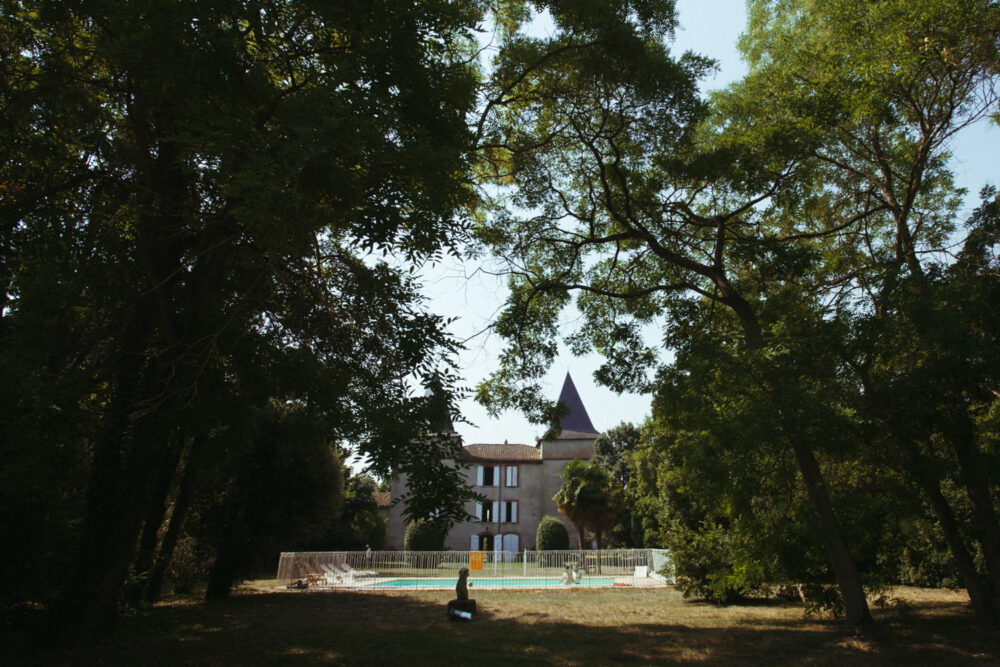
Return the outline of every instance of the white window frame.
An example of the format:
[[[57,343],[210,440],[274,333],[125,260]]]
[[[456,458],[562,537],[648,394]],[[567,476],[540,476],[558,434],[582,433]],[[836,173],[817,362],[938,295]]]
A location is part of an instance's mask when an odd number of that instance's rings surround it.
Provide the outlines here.
[[[484,472],[485,468],[493,468],[492,480],[492,484],[488,485],[489,486],[500,486],[501,466],[498,465],[494,466],[487,466],[479,465],[477,468],[477,486],[487,486],[484,482],[485,482],[485,474]]]
[[[505,467],[505,485],[508,487],[517,487],[519,483],[519,473],[518,466],[514,465],[509,465]]]
[[[498,503],[496,502],[491,503],[489,507],[485,508],[483,503],[477,501],[476,506],[475,514],[477,521],[485,523],[491,523],[495,522],[498,510]],[[490,516],[487,516],[487,508],[489,511]]]
[[[501,523],[518,523],[518,500],[506,500],[501,503],[499,518]]]

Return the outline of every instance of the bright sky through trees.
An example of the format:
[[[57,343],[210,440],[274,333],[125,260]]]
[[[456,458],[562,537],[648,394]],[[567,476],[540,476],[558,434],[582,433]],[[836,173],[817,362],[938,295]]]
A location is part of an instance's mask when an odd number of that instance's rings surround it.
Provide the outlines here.
[[[506,279],[493,273],[493,265],[488,261],[467,260],[463,263],[449,258],[447,262],[422,270],[426,292],[432,312],[459,319],[451,327],[460,339],[469,339],[459,362],[463,385],[472,389],[496,368],[501,341],[486,330],[506,298]],[[680,25],[671,49],[678,54],[690,50],[715,59],[720,69],[702,83],[704,91],[723,87],[743,76],[747,70],[736,48],[736,42],[745,25],[746,15],[744,4],[738,0],[678,0],[677,7]],[[594,382],[593,373],[602,362],[598,356],[575,357],[562,345],[559,357],[545,378],[549,396],[555,398],[566,372],[570,371],[595,426],[603,432],[623,421],[640,422],[649,414],[650,397],[630,394],[618,395]],[[958,135],[952,147],[956,184],[967,189],[965,217],[978,203],[978,192],[987,182],[995,182],[996,148],[1000,146],[1000,129],[984,121]],[[531,424],[520,414],[508,412],[493,420],[470,395],[460,403],[462,414],[471,424],[455,423],[465,443],[510,441],[530,444],[545,431],[541,426]],[[569,313],[563,317],[569,331],[575,315]]]

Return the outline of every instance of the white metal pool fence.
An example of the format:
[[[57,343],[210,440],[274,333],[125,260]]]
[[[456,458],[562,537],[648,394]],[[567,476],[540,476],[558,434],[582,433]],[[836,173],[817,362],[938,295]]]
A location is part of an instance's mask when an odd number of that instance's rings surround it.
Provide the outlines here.
[[[599,587],[648,587],[664,585],[673,581],[673,565],[668,551],[660,549],[619,549],[597,550],[579,550],[510,552],[504,551],[444,551],[422,552],[392,551],[282,552],[279,560],[277,579],[299,588],[346,588],[364,590],[435,589],[454,589],[460,568],[469,568],[469,581],[473,588],[552,588],[572,586]]]

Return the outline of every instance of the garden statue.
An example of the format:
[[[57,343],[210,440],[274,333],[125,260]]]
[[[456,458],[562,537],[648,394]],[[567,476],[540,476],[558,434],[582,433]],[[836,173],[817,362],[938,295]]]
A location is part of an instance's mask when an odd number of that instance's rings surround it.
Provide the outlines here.
[[[450,621],[463,620],[471,620],[476,609],[476,601],[468,599],[468,583],[469,569],[463,566],[459,571],[458,580],[456,584],[456,598],[448,603],[447,608],[448,617]]]

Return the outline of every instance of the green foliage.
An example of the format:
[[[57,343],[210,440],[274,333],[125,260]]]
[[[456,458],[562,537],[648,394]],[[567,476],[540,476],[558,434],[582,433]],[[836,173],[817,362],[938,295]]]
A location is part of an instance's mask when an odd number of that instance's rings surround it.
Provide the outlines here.
[[[369,546],[375,550],[381,550],[385,548],[387,536],[387,522],[380,512],[373,495],[377,488],[374,479],[366,475],[355,476],[348,474],[342,508],[339,515],[331,524],[323,536],[307,542],[301,550],[364,550]]]
[[[84,636],[111,625],[129,569],[144,570],[159,548],[165,513],[196,458],[210,479],[239,480],[215,492],[239,494],[278,479],[243,465],[258,454],[257,417],[274,404],[300,406],[329,445],[350,443],[369,456],[376,474],[405,471],[413,482],[415,512],[433,505],[456,517],[466,493],[456,472],[441,462],[454,454],[455,442],[440,439],[418,449],[402,445],[433,418],[430,401],[414,396],[402,378],[425,384],[457,349],[440,318],[425,312],[409,267],[460,247],[476,195],[469,182],[470,114],[477,102],[476,31],[486,7],[481,3],[236,3],[214,0],[192,3],[3,0],[0,5],[1,141],[11,157],[0,162],[0,344],[4,472],[5,492],[20,498],[0,523],[0,542],[48,555],[43,570],[66,573],[60,625]],[[28,581],[39,565],[5,557],[4,582]],[[19,585],[6,597],[52,601],[52,592]],[[295,534],[273,516],[263,523],[274,536]],[[247,522],[237,521],[223,542],[239,542]],[[450,405],[455,378],[445,376],[444,392]],[[395,254],[392,264],[379,260],[374,253]],[[289,496],[310,490],[289,484]]]
[[[671,538],[671,555],[674,563],[678,587],[686,597],[697,597],[718,603],[729,604],[748,597],[769,592],[767,574],[761,564],[739,554],[739,545],[734,543],[736,539],[734,533],[716,524],[702,524],[694,530],[678,530]]]
[[[179,541],[173,551],[166,575],[171,592],[181,594],[188,594],[192,592],[197,582],[207,580],[211,570],[214,557],[214,552],[209,545],[203,545],[189,535],[185,535]]]
[[[638,428],[631,424],[623,422],[617,426],[606,431],[597,438],[594,443],[594,450],[595,454],[591,461],[605,468],[610,474],[613,480],[624,489],[629,485],[629,472],[626,457],[633,451],[640,441],[640,433]]]
[[[535,548],[539,550],[565,550],[569,548],[569,534],[564,524],[556,517],[547,515],[542,518],[536,530],[536,543]]]
[[[698,578],[723,591],[768,578],[823,582],[835,573],[850,623],[860,628],[871,623],[861,585],[878,586],[898,574],[900,542],[919,507],[918,490],[933,509],[958,563],[972,534],[989,566],[980,578],[969,564],[964,578],[987,584],[1000,569],[994,450],[975,425],[990,408],[995,345],[986,344],[996,320],[983,310],[988,280],[961,281],[942,259],[952,252],[959,193],[947,168],[947,144],[958,130],[992,112],[996,103],[998,5],[977,0],[852,0],[751,3],[751,22],[741,44],[752,68],[747,78],[702,105],[693,90],[706,62],[692,56],[673,61],[653,44],[630,53],[631,64],[582,43],[567,59],[532,60],[531,42],[518,43],[496,69],[510,103],[498,107],[489,172],[505,207],[487,220],[480,238],[511,265],[511,292],[499,331],[510,342],[498,370],[479,392],[496,407],[534,408],[535,384],[555,349],[559,316],[573,293],[581,325],[566,337],[575,354],[598,352],[607,360],[596,376],[612,389],[656,392],[650,450],[632,455],[638,485],[654,492],[641,497],[643,531],[663,541],[713,525],[724,532],[723,562],[699,568]],[[967,488],[971,526],[955,522],[954,497],[941,500],[942,485],[959,478]],[[638,15],[608,26],[622,36],[645,29]],[[645,342],[643,334],[655,326],[664,332],[661,350]],[[570,43],[577,32],[557,30],[550,40]],[[977,312],[969,321],[949,314],[966,307]]]
[[[572,522],[577,531],[579,548],[583,548],[585,531],[590,530],[594,534],[598,547],[602,546],[604,533],[610,529],[625,507],[621,490],[613,485],[610,474],[598,464],[585,462],[577,459],[568,462],[560,474],[564,482],[554,497],[560,512]]]
[[[256,573],[273,569],[281,551],[317,533],[330,519],[338,514],[343,500],[343,464],[331,444],[314,429],[314,421],[308,413],[285,406],[275,406],[260,415],[252,445],[237,457],[231,477],[220,479],[210,500],[214,506],[205,512],[207,539],[217,555],[209,578],[208,597],[226,596],[234,582]]]
[[[617,546],[636,547],[646,546],[643,536],[641,514],[635,510],[639,499],[630,481],[628,458],[634,451],[640,440],[640,430],[632,424],[622,423],[617,426],[604,432],[594,443],[595,456],[590,461],[608,470],[615,485],[621,490],[625,507],[610,531],[610,543]]]
[[[440,551],[444,549],[444,543],[447,533],[447,526],[441,522],[431,519],[418,519],[409,523],[406,529],[404,537],[404,551]]]

